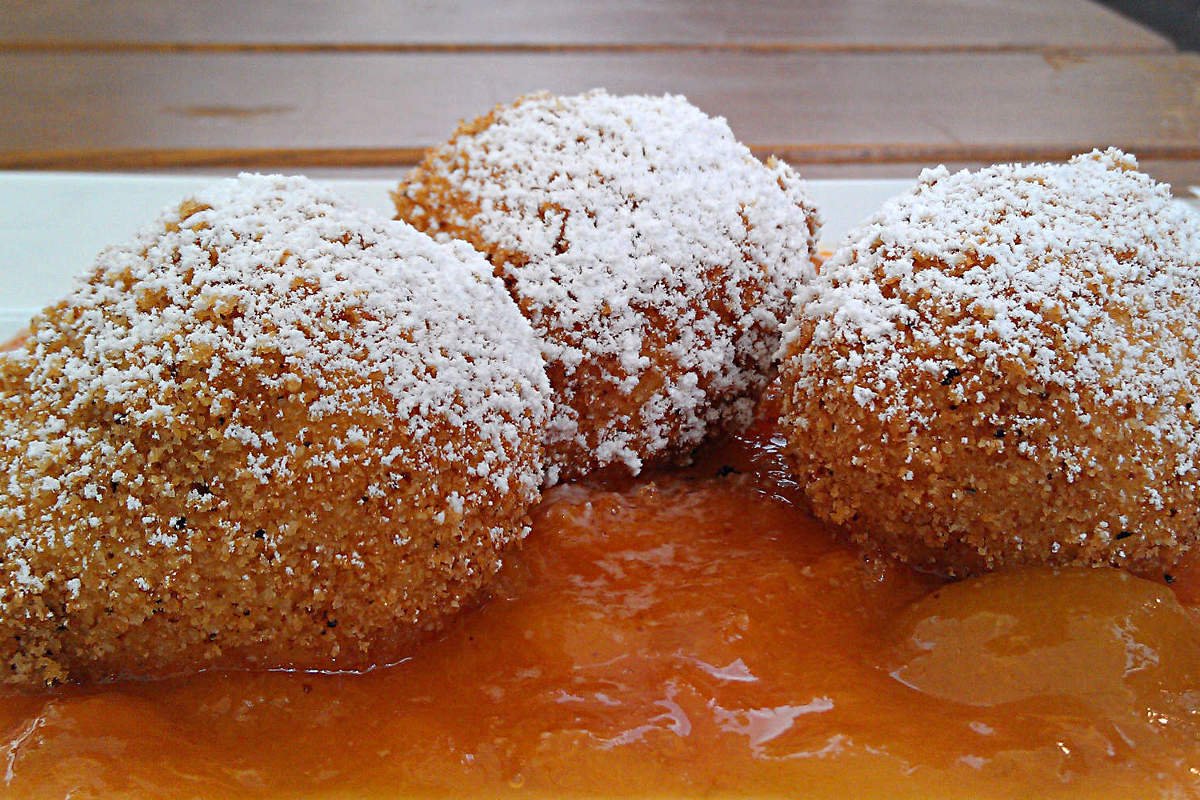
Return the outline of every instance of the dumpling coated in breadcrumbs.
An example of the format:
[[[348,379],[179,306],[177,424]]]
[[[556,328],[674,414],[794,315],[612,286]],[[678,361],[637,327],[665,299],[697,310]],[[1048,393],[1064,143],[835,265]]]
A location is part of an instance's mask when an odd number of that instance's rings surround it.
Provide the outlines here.
[[[64,300],[36,316],[27,342],[0,358],[0,662],[7,683],[35,685],[69,680],[161,675],[212,667],[360,668],[398,658],[421,636],[479,597],[507,549],[528,531],[527,510],[537,499],[544,471],[542,438],[549,409],[548,385],[534,333],[482,257],[465,244],[441,245],[410,227],[352,207],[307,179],[246,175],[204,189],[163,216],[128,245],[107,249]]]
[[[484,252],[543,341],[555,402],[548,438],[549,481],[574,478],[604,467],[635,474],[647,463],[686,457],[704,438],[746,426],[774,368],[773,358],[794,289],[811,278],[819,218],[800,177],[780,161],[759,162],[720,118],[711,118],[679,96],[615,96],[598,90],[575,96],[529,95],[459,128],[450,141],[433,149],[393,194],[399,217],[432,234],[463,239]]]
[[[960,575],[1016,564],[1116,564],[1139,570],[1160,570],[1196,543],[1200,528],[1200,221],[1172,199],[1168,187],[1139,172],[1134,158],[1112,149],[1077,156],[1065,164],[1011,164],[950,174],[943,168],[925,171],[913,190],[890,201],[850,236],[799,296],[782,348],[783,422],[792,463],[817,515],[917,566]]]

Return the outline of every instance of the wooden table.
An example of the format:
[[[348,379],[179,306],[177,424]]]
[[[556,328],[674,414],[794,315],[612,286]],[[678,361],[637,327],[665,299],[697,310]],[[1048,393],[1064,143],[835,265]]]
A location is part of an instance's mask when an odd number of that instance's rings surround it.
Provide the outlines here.
[[[535,88],[570,93],[601,85],[615,92],[682,92],[709,113],[727,116],[736,134],[760,153],[779,153],[811,177],[911,177],[924,165],[1058,158],[1111,143],[1135,152],[1149,172],[1178,185],[1200,183],[1200,56],[1177,52],[1165,38],[1087,0],[810,0],[761,2],[528,0],[512,3],[422,0],[395,5],[369,0],[164,3],[160,0],[45,0],[34,3],[8,2],[0,21],[0,168],[108,170],[247,167],[305,171],[352,167],[392,173],[416,160],[424,148],[447,137],[457,122]]]

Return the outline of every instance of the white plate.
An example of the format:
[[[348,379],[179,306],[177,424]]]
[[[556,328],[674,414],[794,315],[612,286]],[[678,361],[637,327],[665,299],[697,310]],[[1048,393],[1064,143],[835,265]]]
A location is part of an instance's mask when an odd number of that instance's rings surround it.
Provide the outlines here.
[[[163,210],[213,180],[235,173],[177,176],[72,173],[0,172],[0,342],[21,331],[34,311],[56,300],[69,288],[72,277],[84,270],[104,247],[126,241]],[[909,186],[910,180],[865,181],[811,181],[811,191],[826,220],[824,241],[829,242],[879,206],[883,200]],[[387,193],[401,176],[398,169],[395,179],[331,179],[321,181],[351,200],[391,216],[395,213]]]

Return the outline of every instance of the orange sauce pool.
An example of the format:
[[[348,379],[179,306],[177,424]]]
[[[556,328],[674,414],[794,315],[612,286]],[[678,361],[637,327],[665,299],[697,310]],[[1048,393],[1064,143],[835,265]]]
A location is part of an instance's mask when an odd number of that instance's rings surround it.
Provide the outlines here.
[[[182,679],[69,688],[49,694],[0,693],[0,794],[6,797],[339,798],[547,796],[1104,797],[1200,796],[1200,625],[1192,608],[1200,599],[1200,569],[1181,570],[1170,587],[1109,570],[1026,570],[947,585],[889,562],[864,557],[806,516],[766,428],[707,452],[692,469],[654,475],[623,486],[568,486],[551,491],[535,513],[535,531],[510,561],[492,598],[406,661],[365,674],[213,673]]]

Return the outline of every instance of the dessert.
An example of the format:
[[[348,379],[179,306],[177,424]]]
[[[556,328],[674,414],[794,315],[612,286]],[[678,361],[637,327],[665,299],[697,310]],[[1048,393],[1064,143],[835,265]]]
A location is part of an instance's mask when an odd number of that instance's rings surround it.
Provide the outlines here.
[[[129,245],[106,250],[66,298],[35,318],[27,342],[0,358],[0,640],[3,682],[28,685],[222,667],[361,668],[395,659],[414,641],[475,600],[501,564],[501,553],[528,531],[528,508],[539,496],[548,387],[533,333],[481,256],[464,244],[439,244],[406,225],[355,209],[306,179],[246,175],[200,192],[160,218]]]
[[[762,164],[735,139],[723,119],[709,117],[680,97],[613,96],[599,90],[576,96],[529,95],[460,127],[448,143],[434,148],[393,194],[399,217],[432,234],[466,240],[486,254],[543,341],[556,404],[547,437],[550,482],[578,477],[600,467],[636,474],[645,464],[685,455],[707,437],[745,426],[772,370],[772,359],[792,291],[812,277],[818,217],[797,174],[780,161]]]
[[[449,619],[443,629],[397,662],[351,673],[325,669],[210,669],[199,675],[61,686],[37,693],[0,685],[0,797],[275,797],[721,796],[841,798],[1188,797],[1200,794],[1200,744],[1195,687],[1200,677],[1200,559],[1186,560],[1152,582],[1115,569],[1021,567],[955,582],[859,546],[809,514],[827,517],[795,481],[778,423],[778,390],[772,387],[751,430],[702,448],[689,468],[648,469],[636,478],[609,474],[550,489],[530,512],[530,535],[488,585],[491,599]],[[0,358],[0,393],[27,385],[31,348]],[[375,529],[365,517],[355,535],[369,538]]]
[[[1161,571],[1194,544],[1200,533],[1200,406],[1200,226],[1171,200],[1169,188],[1140,173],[1133,157],[1112,149],[1077,156],[1066,164],[999,165],[975,173],[926,170],[914,190],[893,200],[845,240],[811,284],[800,288],[783,346],[784,425],[796,474],[817,513],[861,542],[870,542],[914,565],[959,575],[1019,564],[1115,564],[1147,572]]]

